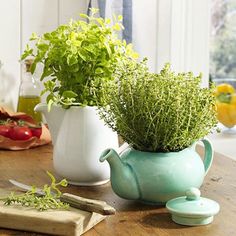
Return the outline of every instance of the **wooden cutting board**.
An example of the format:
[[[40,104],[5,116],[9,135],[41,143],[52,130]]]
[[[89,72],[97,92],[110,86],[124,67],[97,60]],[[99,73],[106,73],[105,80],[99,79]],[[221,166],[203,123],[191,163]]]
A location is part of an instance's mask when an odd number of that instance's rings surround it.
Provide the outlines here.
[[[49,234],[60,235],[76,236],[82,234],[90,229],[105,218],[105,216],[96,213],[92,213],[73,208],[69,208],[69,210],[50,210],[42,212],[29,208],[18,206],[6,206],[0,201],[0,228],[6,228],[20,230],[36,232]]]
[[[101,221],[107,217],[97,213],[93,213],[85,211],[70,207],[68,210],[50,210],[41,212],[34,209],[20,206],[7,206],[0,200],[0,228],[5,228],[17,230],[36,232],[40,233],[56,235],[76,236],[84,233]],[[0,197],[8,196],[12,191],[15,192],[13,188],[8,190],[0,188]]]

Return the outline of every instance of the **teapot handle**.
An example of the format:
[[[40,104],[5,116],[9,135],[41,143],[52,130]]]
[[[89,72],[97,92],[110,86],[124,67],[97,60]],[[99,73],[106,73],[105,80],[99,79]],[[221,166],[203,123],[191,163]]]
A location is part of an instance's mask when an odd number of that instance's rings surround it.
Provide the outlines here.
[[[205,176],[208,172],[211,166],[213,159],[213,150],[211,142],[207,139],[202,139],[201,141],[203,142],[205,150],[204,158],[203,163],[204,161],[205,174]]]

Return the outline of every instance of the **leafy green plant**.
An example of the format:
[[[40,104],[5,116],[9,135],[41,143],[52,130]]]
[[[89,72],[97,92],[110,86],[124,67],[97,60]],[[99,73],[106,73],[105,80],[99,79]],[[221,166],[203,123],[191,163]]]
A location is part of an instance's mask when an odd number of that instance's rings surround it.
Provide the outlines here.
[[[66,187],[68,182],[64,179],[57,183],[53,175],[49,172],[47,172],[47,173],[51,180],[51,183],[48,187],[47,183],[43,188],[43,191],[44,195],[38,195],[37,192],[37,188],[33,185],[32,189],[23,194],[15,194],[13,191],[8,197],[1,199],[4,203],[5,205],[9,205],[16,204],[21,205],[25,207],[30,207],[35,208],[40,211],[42,211],[50,209],[66,209],[70,206],[69,205],[65,203],[60,201],[59,198],[61,196],[61,192],[58,187],[61,186]]]
[[[148,71],[145,60],[139,64],[133,61],[126,61],[124,65],[119,68],[115,74],[116,80],[110,82],[109,87],[105,88],[104,97],[108,105],[100,108],[100,116],[105,122],[110,127],[115,131],[128,143],[136,149],[141,151],[160,152],[179,151],[189,146],[209,133],[213,127],[217,124],[215,104],[215,99],[213,93],[215,88],[201,88],[200,84],[201,80],[201,75],[194,77],[192,73],[181,73],[177,74],[171,71],[169,64],[166,64],[159,74],[153,74]]]
[[[72,105],[87,106],[95,106],[103,103],[100,89],[102,84],[113,79],[112,75],[118,61],[130,58],[136,58],[139,56],[133,50],[131,44],[127,45],[125,41],[120,41],[115,33],[123,28],[121,23],[122,17],[114,17],[115,24],[111,25],[111,20],[96,17],[97,9],[92,9],[92,15],[88,16],[84,14],[79,15],[87,21],[79,20],[71,20],[69,24],[60,26],[55,30],[49,33],[45,33],[40,37],[35,34],[32,35],[30,40],[33,41],[36,51],[28,45],[21,58],[23,60],[28,57],[34,57],[34,62],[31,68],[33,74],[38,63],[43,63],[43,72],[40,79],[42,80],[49,76],[52,78],[44,83],[44,89],[42,93],[48,93],[47,100],[47,104],[60,104],[66,107]]]

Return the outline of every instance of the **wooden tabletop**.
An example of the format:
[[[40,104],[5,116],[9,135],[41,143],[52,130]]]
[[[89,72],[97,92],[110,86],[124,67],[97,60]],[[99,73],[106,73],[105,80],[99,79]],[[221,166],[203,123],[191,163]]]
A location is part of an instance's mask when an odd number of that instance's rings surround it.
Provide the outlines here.
[[[213,164],[201,188],[202,196],[210,198],[217,201],[221,205],[220,213],[215,218],[212,224],[205,226],[191,227],[176,225],[171,219],[170,215],[164,207],[151,206],[142,204],[134,201],[130,201],[122,199],[115,195],[112,190],[109,183],[101,186],[93,187],[84,187],[70,186],[66,188],[67,192],[90,198],[105,200],[117,209],[116,215],[110,216],[86,233],[85,236],[113,236],[118,235],[123,236],[128,235],[133,236],[150,235],[167,236],[171,235],[178,236],[232,236],[236,235],[236,162],[220,154],[215,153]],[[49,181],[45,171],[48,170],[55,174],[52,165],[52,146],[48,145],[41,147],[23,151],[0,151],[0,189],[12,190],[16,190],[8,181],[8,179],[16,179],[21,182],[32,185],[33,184],[41,186]],[[0,235],[41,235],[39,234],[2,229],[0,229]]]

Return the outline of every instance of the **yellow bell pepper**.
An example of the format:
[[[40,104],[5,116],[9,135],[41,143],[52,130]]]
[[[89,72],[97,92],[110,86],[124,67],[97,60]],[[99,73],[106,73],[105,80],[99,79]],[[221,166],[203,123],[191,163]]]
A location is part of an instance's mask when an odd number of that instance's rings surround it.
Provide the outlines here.
[[[219,121],[220,122],[225,126],[229,128],[230,128],[236,125],[236,95],[235,90],[233,86],[229,84],[224,83],[217,86],[216,89],[215,95],[217,99],[216,105],[217,109],[217,117]]]
[[[236,94],[232,94],[231,97],[230,104],[232,104],[236,105]]]
[[[217,119],[225,126],[229,128],[231,128],[236,125],[236,104],[234,104],[222,103],[217,101],[216,106],[217,104]]]
[[[216,91],[215,95],[216,97],[223,93],[226,94],[231,94],[235,93],[235,90],[233,86],[229,84],[225,83],[223,83],[221,84],[216,87]]]

